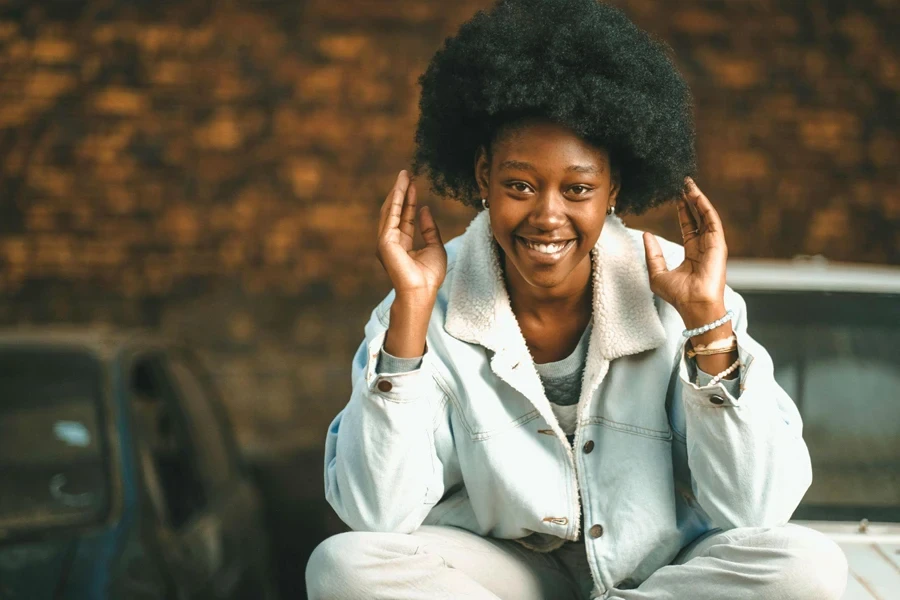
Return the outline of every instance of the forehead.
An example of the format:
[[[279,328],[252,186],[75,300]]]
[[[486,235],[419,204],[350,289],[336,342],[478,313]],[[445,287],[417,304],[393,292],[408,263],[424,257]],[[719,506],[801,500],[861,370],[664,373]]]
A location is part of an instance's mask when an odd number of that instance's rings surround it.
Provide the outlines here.
[[[524,166],[520,163],[528,163],[538,168],[569,170],[570,166],[591,167],[601,173],[609,163],[609,156],[606,150],[590,143],[565,126],[543,121],[531,121],[506,128],[500,132],[492,145],[492,161],[495,167],[514,168]]]

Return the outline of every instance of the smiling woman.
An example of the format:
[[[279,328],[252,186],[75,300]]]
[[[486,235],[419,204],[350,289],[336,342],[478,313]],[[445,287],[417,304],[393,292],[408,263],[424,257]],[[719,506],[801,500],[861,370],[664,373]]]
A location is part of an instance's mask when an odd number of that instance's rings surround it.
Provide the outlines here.
[[[417,210],[417,192],[408,172],[402,170],[381,208],[376,253],[395,288],[374,311],[352,365],[353,396],[328,429],[325,457],[326,497],[353,532],[332,537],[317,548],[306,567],[309,598],[473,598],[658,600],[664,598],[755,598],[838,599],[846,581],[846,561],[837,546],[812,530],[786,524],[812,480],[797,407],[775,380],[770,355],[748,333],[744,301],[725,284],[727,248],[722,223],[712,203],[691,179],[694,163],[690,94],[664,48],[615,9],[592,0],[501,0],[490,12],[477,14],[436,54],[423,77],[415,169],[428,172],[435,190],[480,209],[464,234],[444,244],[429,209]],[[637,213],[671,200],[682,232],[682,246],[624,226],[616,213]],[[417,212],[425,247],[413,248]]]

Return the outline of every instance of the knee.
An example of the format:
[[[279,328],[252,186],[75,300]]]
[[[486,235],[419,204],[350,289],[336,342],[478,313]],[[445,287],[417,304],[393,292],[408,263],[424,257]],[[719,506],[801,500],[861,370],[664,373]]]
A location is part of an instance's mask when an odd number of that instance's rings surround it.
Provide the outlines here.
[[[348,532],[336,535],[326,539],[315,548],[306,566],[305,577],[308,600],[336,600],[344,598],[365,597],[367,585],[359,579],[366,570],[360,568],[366,545],[366,533]]]
[[[794,525],[789,525],[778,529],[779,544],[785,551],[785,565],[781,574],[779,587],[784,588],[783,597],[810,600],[840,600],[846,587],[848,568],[846,557],[838,545],[821,533],[814,530]]]

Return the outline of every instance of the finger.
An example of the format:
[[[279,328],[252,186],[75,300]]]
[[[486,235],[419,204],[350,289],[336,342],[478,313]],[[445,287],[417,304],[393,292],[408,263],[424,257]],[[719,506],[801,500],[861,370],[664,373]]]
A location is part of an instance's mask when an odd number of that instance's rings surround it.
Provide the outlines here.
[[[658,275],[668,271],[661,247],[653,234],[645,231],[643,237],[648,274],[651,281]]]
[[[415,219],[417,199],[416,189],[414,184],[410,181],[406,194],[406,199],[401,212],[399,228],[401,232],[407,235],[412,239],[415,232]]]
[[[408,183],[408,175],[405,170],[401,170],[395,182],[394,186],[388,194],[382,206],[380,216],[378,233],[380,238],[383,235],[395,205],[402,206],[402,202],[405,194]],[[398,219],[400,210],[398,206],[397,211]]]
[[[394,184],[391,189],[386,196],[380,208],[379,221],[379,233],[383,227],[385,219],[385,215],[388,207],[389,207],[392,196],[399,182],[399,180],[402,175],[402,170],[395,180]]]
[[[423,239],[428,246],[436,245],[443,246],[441,235],[429,207],[425,206],[419,212],[419,221]]]
[[[684,198],[680,198],[677,202],[677,208],[680,230],[683,242],[691,239],[699,234],[700,228],[696,220],[691,213],[688,207],[687,202]]]
[[[396,178],[393,186],[386,196],[380,208],[378,227],[379,238],[384,226],[387,210],[390,205],[393,194],[397,186],[402,173],[402,171]]]
[[[703,193],[692,179],[688,178],[688,202],[695,207],[701,222],[706,231],[716,232],[721,234],[723,229],[720,217],[710,201]]]
[[[690,233],[699,230],[700,226],[699,221],[693,212],[692,207],[689,203],[687,197],[688,191],[686,186],[685,192],[680,196],[676,202],[676,206],[680,230],[683,239],[686,239]]]
[[[385,226],[385,230],[395,229],[399,228],[403,206],[406,197],[406,193],[409,185],[409,176],[404,170],[398,180],[398,186],[395,187],[388,210]]]

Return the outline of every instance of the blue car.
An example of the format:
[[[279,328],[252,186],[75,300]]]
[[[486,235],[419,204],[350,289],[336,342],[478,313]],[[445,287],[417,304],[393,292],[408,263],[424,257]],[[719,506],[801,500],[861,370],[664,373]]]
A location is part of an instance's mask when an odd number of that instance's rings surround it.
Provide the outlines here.
[[[0,599],[194,599],[275,598],[259,496],[239,460],[230,429],[213,385],[197,359],[186,347],[147,335],[45,330],[0,332]]]

